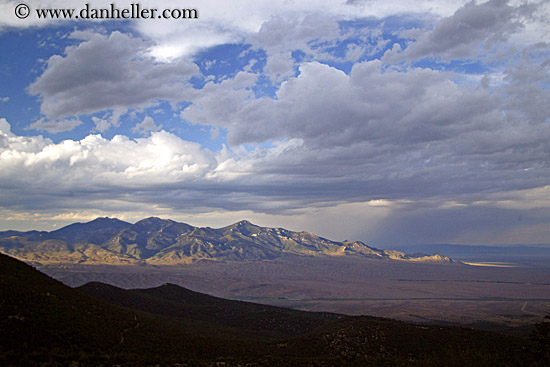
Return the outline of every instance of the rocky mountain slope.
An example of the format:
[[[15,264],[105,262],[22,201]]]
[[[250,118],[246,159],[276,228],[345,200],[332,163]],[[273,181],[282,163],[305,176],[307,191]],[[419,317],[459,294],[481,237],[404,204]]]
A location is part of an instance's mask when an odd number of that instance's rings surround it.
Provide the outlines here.
[[[208,227],[196,227],[183,223],[152,217],[133,224],[110,218],[99,218],[87,223],[75,223],[52,232],[31,231],[27,232],[8,231],[0,232],[0,252],[7,254],[24,261],[45,264],[65,263],[104,264],[116,265],[135,264],[170,265],[190,263],[202,260],[221,261],[269,260],[288,255],[305,256],[348,256],[421,262],[453,262],[449,258],[438,255],[408,255],[402,252],[372,248],[359,241],[336,242],[305,232],[295,232],[280,228],[270,228],[257,226],[247,221],[242,221],[226,227],[215,229]]]

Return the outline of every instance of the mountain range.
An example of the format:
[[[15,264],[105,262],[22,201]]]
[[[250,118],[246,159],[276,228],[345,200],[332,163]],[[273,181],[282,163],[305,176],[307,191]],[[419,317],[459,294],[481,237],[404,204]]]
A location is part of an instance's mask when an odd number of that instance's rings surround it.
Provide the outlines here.
[[[397,251],[376,249],[358,241],[332,241],[307,232],[295,232],[280,228],[261,227],[244,220],[222,228],[197,227],[171,220],[151,217],[139,221],[134,224],[111,218],[99,218],[86,223],[75,223],[51,232],[41,231],[20,232],[11,230],[0,232],[0,251],[23,261],[44,264],[76,263],[81,264],[140,265],[140,264],[165,265],[186,264],[204,260],[222,261],[270,260],[290,255],[299,256],[345,256],[419,262],[453,262],[450,258],[438,255],[410,255]]]

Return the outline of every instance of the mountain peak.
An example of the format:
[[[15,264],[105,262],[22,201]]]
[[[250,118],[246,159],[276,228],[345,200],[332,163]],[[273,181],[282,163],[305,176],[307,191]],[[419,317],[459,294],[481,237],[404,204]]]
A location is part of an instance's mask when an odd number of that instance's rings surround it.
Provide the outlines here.
[[[247,220],[242,220],[238,222],[237,221],[236,225],[250,225],[255,226],[254,224]]]
[[[128,226],[131,224],[129,223],[116,218],[104,217],[96,217],[98,218],[83,224],[92,225],[115,225]]]
[[[176,223],[177,222],[167,219],[163,219],[156,217],[148,217],[137,222],[132,226],[135,228],[140,229],[144,229],[155,230],[163,228]]]
[[[131,224],[115,218],[100,217],[85,223],[79,223],[79,222],[68,225],[45,235],[44,239],[52,239],[63,240],[72,243],[84,242],[97,243],[101,243],[119,231],[127,227],[131,226]]]
[[[81,227],[85,226],[88,227],[96,227],[108,225],[130,225],[130,223],[120,220],[116,218],[102,217],[98,217],[90,221],[82,223],[80,222],[76,222],[61,228],[52,232],[62,231],[68,228]]]
[[[172,223],[175,222],[169,219],[163,219],[158,217],[152,216],[140,220],[134,224],[143,223],[161,223],[170,222]]]

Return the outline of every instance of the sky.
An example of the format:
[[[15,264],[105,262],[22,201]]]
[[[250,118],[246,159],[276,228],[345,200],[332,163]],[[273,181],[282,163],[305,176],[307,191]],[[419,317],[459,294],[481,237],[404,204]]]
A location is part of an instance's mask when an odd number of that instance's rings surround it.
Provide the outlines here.
[[[131,9],[132,4],[164,11],[195,9],[198,16],[175,19],[39,19],[37,9],[85,9],[86,1],[0,1],[0,230],[52,230],[68,224],[106,216],[134,222],[153,215],[199,226],[221,227],[245,219],[259,225],[307,231],[335,240],[360,240],[379,247],[440,243],[481,244],[550,244],[550,1],[327,0],[140,1],[93,1],[93,8]]]

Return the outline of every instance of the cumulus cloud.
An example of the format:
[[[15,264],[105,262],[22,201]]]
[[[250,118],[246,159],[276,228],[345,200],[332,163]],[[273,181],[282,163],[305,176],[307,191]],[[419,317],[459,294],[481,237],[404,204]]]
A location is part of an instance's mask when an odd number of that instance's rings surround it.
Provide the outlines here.
[[[252,92],[241,84],[242,80],[251,80],[248,74],[237,75],[235,79],[206,85],[201,96],[182,112],[182,117],[197,124],[214,125],[228,129],[228,142],[234,145],[282,139],[301,143],[285,147],[293,152],[268,158],[257,157],[256,172],[269,172],[284,178],[301,194],[307,195],[308,187],[319,191],[319,196],[329,197],[338,184],[341,189],[340,198],[362,197],[369,200],[380,196],[394,199],[529,188],[544,185],[550,178],[546,169],[550,135],[550,128],[545,120],[544,103],[538,109],[532,104],[524,111],[520,91],[531,92],[530,97],[537,101],[548,101],[549,92],[538,85],[540,79],[507,84],[492,91],[452,82],[452,74],[425,68],[386,69],[379,60],[355,64],[349,75],[329,66],[314,62],[302,64],[299,75],[284,82],[276,93],[276,98],[255,98]],[[507,88],[513,88],[518,94],[518,99],[510,97]]]
[[[34,137],[19,137],[9,133],[8,126],[3,120],[0,154],[0,163],[3,189],[19,193],[17,198],[6,199],[2,206],[23,205],[30,197],[42,197],[41,201],[46,205],[51,205],[57,195],[65,195],[70,202],[70,196],[81,192],[81,198],[84,202],[103,190],[109,190],[113,197],[124,196],[133,190],[178,182],[186,183],[203,176],[209,169],[213,161],[212,153],[201,148],[199,144],[182,140],[166,132],[155,132],[145,139],[130,140],[126,137],[118,135],[109,140],[97,135],[90,135],[80,141],[66,140],[56,143],[38,136]]]
[[[11,133],[9,123],[4,119],[0,119],[0,186],[4,192],[10,194],[2,196],[1,203],[2,208],[45,209],[85,207],[93,203],[103,208],[110,202],[126,208],[130,203],[137,203],[195,210],[202,208],[244,209],[269,207],[271,203],[261,203],[266,194],[257,188],[248,193],[247,179],[253,174],[253,160],[266,152],[232,152],[225,149],[218,153],[202,148],[200,144],[183,140],[165,131],[152,132],[149,137],[132,140],[119,134],[109,140],[99,135],[90,135],[81,140],[66,140],[56,143],[42,136],[22,137]],[[267,182],[267,177],[256,181],[260,185]],[[276,148],[267,155],[278,154]]]
[[[172,101],[185,99],[192,90],[187,81],[198,72],[198,67],[190,61],[179,60],[169,63],[156,63],[152,57],[146,55],[149,44],[141,39],[115,31],[108,36],[97,34],[87,35],[88,39],[75,46],[68,47],[63,55],[55,55],[49,58],[44,71],[28,88],[30,93],[39,97],[41,101],[41,111],[48,119],[56,119],[74,115],[89,114],[110,110],[125,110],[132,108],[149,106],[159,99]]]
[[[248,89],[238,87],[238,79],[243,78],[244,74],[217,84],[213,82],[206,85],[202,93],[181,115],[188,120],[202,124],[214,124],[227,128],[229,143],[236,144],[258,142],[280,138],[300,138],[316,145],[346,146],[359,142],[371,142],[376,145],[392,143],[398,145],[443,140],[464,130],[475,119],[483,119],[485,115],[493,112],[498,102],[498,98],[483,90],[473,91],[451,82],[448,74],[429,69],[393,70],[384,70],[381,61],[372,61],[355,65],[349,75],[339,70],[317,62],[306,63],[301,66],[299,75],[282,84],[273,100],[267,97],[256,99]]]
[[[200,148],[199,143],[190,143],[164,131],[152,132],[149,138],[133,140],[118,135],[110,141],[93,134],[80,141],[65,141],[56,145],[41,138],[31,139],[33,144],[21,145],[19,136],[8,140],[12,144],[25,147],[25,152],[10,148],[3,153],[4,163],[30,170],[37,167],[49,168],[45,175],[32,173],[32,177],[61,177],[64,168],[70,177],[57,188],[88,175],[96,180],[86,180],[79,188],[96,185],[140,187],[133,199],[173,204],[173,198],[207,207],[221,207],[227,210],[252,210],[274,212],[330,203],[361,201],[383,198],[394,200],[460,195],[485,195],[491,192],[517,190],[544,186],[550,178],[546,165],[550,129],[546,122],[516,117],[512,108],[506,113],[500,110],[509,103],[498,94],[453,83],[444,73],[427,69],[402,71],[382,69],[379,61],[357,64],[349,75],[325,65],[314,63],[304,64],[300,75],[283,84],[277,94],[278,99],[256,98],[247,86],[255,82],[256,75],[243,73],[217,84],[206,84],[200,99],[183,112],[183,117],[200,124],[224,127],[235,145],[215,153]],[[273,146],[247,150],[237,144],[260,142],[270,140]],[[155,123],[145,118],[141,124],[157,128]],[[50,167],[59,167],[59,173],[49,167],[52,155],[56,163]],[[152,188],[146,194],[140,182]],[[27,145],[37,147],[29,153]],[[25,181],[26,175],[22,173],[18,177]],[[327,82],[331,89],[321,88]]]

